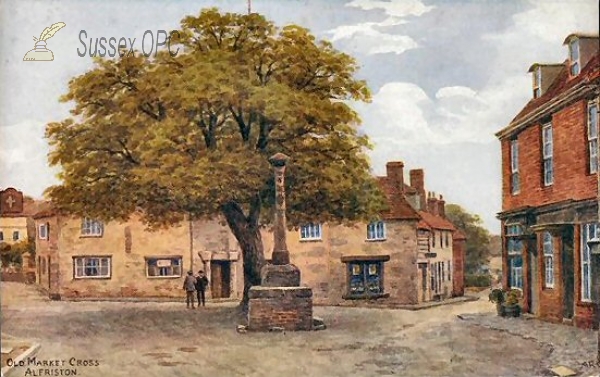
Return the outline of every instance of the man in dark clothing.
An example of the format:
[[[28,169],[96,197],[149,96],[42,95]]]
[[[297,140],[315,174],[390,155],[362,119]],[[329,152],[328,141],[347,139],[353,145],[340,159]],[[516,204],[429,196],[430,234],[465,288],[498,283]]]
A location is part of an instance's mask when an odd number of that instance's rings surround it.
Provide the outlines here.
[[[196,278],[195,286],[197,297],[199,307],[201,302],[203,307],[204,305],[205,307],[205,294],[206,286],[207,288],[209,282],[207,278],[202,270],[200,270],[197,277]]]
[[[187,307],[190,308],[190,304],[191,304],[191,308],[194,309],[194,299],[195,283],[195,279],[193,275],[193,271],[190,270],[185,278],[183,285],[183,288],[186,292],[186,299]]]

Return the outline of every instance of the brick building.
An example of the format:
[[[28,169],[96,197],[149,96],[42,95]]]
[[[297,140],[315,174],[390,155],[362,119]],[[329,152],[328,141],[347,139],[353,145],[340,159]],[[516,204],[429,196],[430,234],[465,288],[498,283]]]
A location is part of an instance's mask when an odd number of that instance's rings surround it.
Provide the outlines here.
[[[24,196],[22,192],[12,188],[7,188],[0,191],[0,243],[5,243],[11,245],[22,242],[33,241],[35,234],[35,227],[33,219],[33,215],[37,210],[40,203],[28,197]],[[22,273],[34,273],[35,263],[30,253],[23,254],[22,268],[18,267]],[[2,266],[6,268],[11,266]]]
[[[302,271],[302,284],[312,288],[314,302],[318,304],[337,304],[350,299],[354,300],[378,298],[401,304],[414,304],[463,294],[464,237],[456,237],[453,225],[445,218],[444,201],[433,194],[426,195],[423,169],[410,170],[410,185],[404,182],[403,162],[389,162],[386,176],[377,179],[387,198],[389,208],[378,221],[350,226],[313,223],[288,232],[287,239],[291,260]],[[56,213],[49,207],[36,214],[37,240],[38,283],[53,297],[62,299],[116,297],[183,297],[181,283],[185,271],[204,269],[210,281],[209,298],[241,298],[243,291],[243,265],[239,245],[229,230],[215,221],[196,221],[156,232],[146,231],[143,224],[135,218],[125,223],[111,222],[106,224],[87,218],[82,219]],[[270,258],[273,236],[266,228],[262,235],[266,259]]]
[[[28,240],[34,233],[33,220],[31,217],[36,210],[37,203],[32,199],[24,197],[23,193],[13,188],[9,188],[0,191],[0,242],[4,242],[9,244],[13,244],[20,241]]]
[[[549,321],[571,323],[583,327],[592,327],[595,317],[591,285],[592,275],[589,240],[598,237],[598,117],[599,99],[598,88],[600,69],[598,53],[599,37],[572,33],[563,41],[568,48],[568,57],[563,64],[533,64],[529,70],[533,75],[532,98],[508,125],[495,135],[501,140],[502,160],[502,211],[498,216],[502,223],[503,247],[503,284],[505,288],[523,289],[523,305],[525,310]]]

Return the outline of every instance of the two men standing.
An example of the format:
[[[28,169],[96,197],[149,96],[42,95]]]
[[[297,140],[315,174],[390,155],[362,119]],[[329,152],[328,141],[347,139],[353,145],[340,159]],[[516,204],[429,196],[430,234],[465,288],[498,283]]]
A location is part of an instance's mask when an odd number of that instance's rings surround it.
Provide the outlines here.
[[[197,277],[194,277],[193,273],[194,272],[190,270],[184,280],[183,288],[186,292],[186,301],[187,307],[194,309],[194,292],[196,292],[198,303],[198,308],[202,302],[202,306],[205,306],[205,291],[208,284],[208,280],[203,271],[200,270]]]

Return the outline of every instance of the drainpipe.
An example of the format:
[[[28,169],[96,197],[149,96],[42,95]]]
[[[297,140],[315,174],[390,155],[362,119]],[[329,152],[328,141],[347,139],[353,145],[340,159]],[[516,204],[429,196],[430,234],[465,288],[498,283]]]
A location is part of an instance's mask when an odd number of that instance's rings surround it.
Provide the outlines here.
[[[588,241],[591,252],[591,288],[592,300],[594,304],[595,314],[595,323],[596,325],[600,324],[600,240],[598,238]],[[600,223],[600,166],[598,166],[597,171],[597,216],[596,223]],[[597,335],[597,352],[596,359],[597,363],[600,363],[600,326]],[[600,107],[600,96],[596,92],[596,100],[595,98],[597,113]],[[600,163],[600,143],[599,143],[597,155],[599,165]]]
[[[591,269],[591,276],[593,287],[593,292],[596,292],[596,296],[594,299],[596,315],[596,323],[599,327],[597,335],[597,352],[596,361],[600,364],[600,288],[600,244],[596,241],[592,246],[593,257],[591,259],[592,264]],[[597,160],[597,216],[597,223],[600,222],[600,143],[598,143]],[[600,94],[596,91],[596,101],[597,121],[600,116]]]

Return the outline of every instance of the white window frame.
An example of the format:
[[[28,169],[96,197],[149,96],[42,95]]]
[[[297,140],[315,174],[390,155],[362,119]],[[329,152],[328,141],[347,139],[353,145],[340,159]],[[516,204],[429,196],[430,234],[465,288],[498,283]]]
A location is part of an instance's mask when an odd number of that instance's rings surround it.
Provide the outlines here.
[[[73,256],[73,271],[74,279],[111,279],[111,274],[112,256]],[[87,269],[98,269],[98,275],[87,274]]]
[[[544,258],[545,285],[546,288],[554,288],[554,247],[553,236],[547,231],[542,234],[542,246]]]
[[[554,182],[553,155],[553,133],[552,122],[545,124],[542,128],[542,166],[543,174],[544,186],[551,186]]]
[[[579,74],[581,70],[580,59],[580,48],[578,39],[573,39],[569,44],[569,56],[570,64],[569,71],[572,76],[575,76]]]
[[[15,241],[19,241],[20,239],[20,232],[17,230],[12,232],[12,240]]]
[[[178,278],[183,276],[183,264],[181,256],[151,256],[149,257],[145,257],[146,277],[151,279],[172,278]],[[157,275],[151,275],[150,272],[151,265],[150,264],[151,261],[156,261]],[[171,272],[172,273],[168,273],[170,268]]]
[[[299,231],[300,233],[300,240],[303,241],[322,240],[322,224],[318,223],[310,223],[301,226]]]
[[[587,122],[587,136],[588,140],[589,160],[589,170],[590,174],[595,174],[598,170],[598,131],[599,133],[598,124],[598,107],[597,103],[592,101],[588,103]],[[595,124],[592,123],[595,119]]]
[[[40,224],[38,228],[39,233],[39,239],[46,240],[49,238],[48,229],[48,225],[46,224]]]
[[[85,237],[103,237],[103,230],[104,226],[101,221],[86,217],[83,217],[81,225],[81,235]]]
[[[581,277],[580,281],[581,285],[581,301],[586,302],[591,302],[592,288],[591,283],[592,279],[591,260],[591,248],[588,242],[593,241],[597,242],[600,235],[600,224],[594,223],[590,223],[586,224],[582,224],[581,245]]]
[[[511,192],[514,196],[520,192],[520,179],[518,167],[519,163],[519,156],[518,139],[511,139],[510,146],[511,170]]]
[[[385,222],[381,221],[373,221],[367,225],[367,241],[377,241],[386,240],[386,229]]]
[[[506,246],[510,277],[509,281],[511,289],[523,289],[523,250],[524,246],[522,241],[516,237],[523,234],[523,230],[521,224],[508,224],[506,227],[506,232],[507,241]],[[521,267],[517,267],[515,262],[517,258],[521,258]],[[516,247],[510,247],[511,244]]]
[[[448,268],[448,281],[452,281],[452,260],[448,260],[447,264]]]
[[[540,96],[544,93],[542,93],[542,84],[541,86],[542,78],[542,70],[540,66],[538,66],[534,73],[533,78],[533,97],[536,98],[542,97]]]

